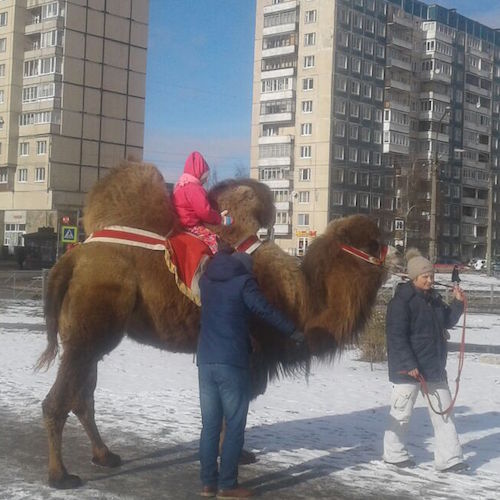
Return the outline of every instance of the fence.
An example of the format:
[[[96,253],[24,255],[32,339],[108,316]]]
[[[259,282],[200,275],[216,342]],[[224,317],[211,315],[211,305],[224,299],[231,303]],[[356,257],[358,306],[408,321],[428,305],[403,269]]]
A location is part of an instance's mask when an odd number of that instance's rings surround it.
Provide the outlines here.
[[[8,270],[0,272],[0,298],[23,299],[36,299],[40,300],[43,299],[48,269],[33,271],[18,271]]]
[[[476,286],[472,289],[466,291],[469,312],[479,312],[500,313],[500,286],[493,284],[488,285],[480,285]],[[393,286],[383,287],[379,293],[378,300],[379,305],[386,305],[392,297],[394,293],[397,284],[396,282]],[[452,298],[452,292],[450,288],[444,288],[436,287],[439,292],[445,299],[448,303]]]

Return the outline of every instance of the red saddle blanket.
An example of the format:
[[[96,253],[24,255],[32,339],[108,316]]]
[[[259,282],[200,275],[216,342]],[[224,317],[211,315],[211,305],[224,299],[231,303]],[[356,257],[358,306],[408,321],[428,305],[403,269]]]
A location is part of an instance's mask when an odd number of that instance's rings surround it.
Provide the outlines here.
[[[183,293],[200,306],[198,281],[212,253],[209,248],[201,239],[190,233],[184,232],[173,235],[166,238],[155,233],[123,226],[111,226],[100,230],[96,231],[88,237],[85,243],[100,242],[122,244],[156,250],[164,251],[166,263],[169,270],[174,275],[178,288]]]

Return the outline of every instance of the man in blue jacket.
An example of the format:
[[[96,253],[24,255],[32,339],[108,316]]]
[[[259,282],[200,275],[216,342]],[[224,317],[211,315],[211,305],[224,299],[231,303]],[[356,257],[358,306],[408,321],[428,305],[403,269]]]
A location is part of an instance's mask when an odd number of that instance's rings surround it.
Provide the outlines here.
[[[394,384],[391,398],[390,421],[384,436],[384,461],[402,468],[416,465],[406,450],[405,441],[407,429],[420,386],[418,380],[421,375],[426,380],[433,407],[442,412],[449,407],[451,400],[446,371],[447,351],[447,329],[455,326],[463,311],[464,292],[456,285],[453,291],[454,299],[449,307],[433,288],[434,272],[432,263],[414,251],[413,256],[408,259],[408,275],[411,281],[399,285],[393,298],[388,305],[386,320],[387,347],[389,371],[389,379]],[[434,457],[436,470],[444,472],[457,472],[468,467],[463,461],[462,451],[451,415],[438,415],[429,406],[429,412],[435,435]]]
[[[222,498],[242,498],[252,496],[251,490],[239,487],[237,482],[239,458],[242,450],[250,395],[250,358],[251,346],[249,325],[253,313],[299,344],[305,340],[303,334],[295,329],[294,323],[273,307],[262,294],[252,273],[252,257],[244,253],[230,254],[221,250],[210,261],[200,281],[201,303],[201,328],[197,356],[202,426],[200,445],[202,496]],[[225,438],[222,446],[219,471],[217,465],[219,441],[223,418],[226,422]]]

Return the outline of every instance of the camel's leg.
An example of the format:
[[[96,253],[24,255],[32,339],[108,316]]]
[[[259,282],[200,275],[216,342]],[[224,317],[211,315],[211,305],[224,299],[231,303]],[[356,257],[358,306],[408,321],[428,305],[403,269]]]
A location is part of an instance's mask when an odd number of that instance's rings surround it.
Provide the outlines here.
[[[49,453],[49,485],[56,488],[63,489],[74,488],[79,486],[83,483],[78,476],[68,474],[64,466],[62,456],[62,439],[63,429],[69,412],[74,405],[75,397],[87,378],[89,365],[88,355],[80,355],[77,351],[67,347],[62,357],[56,380],[42,404],[44,420],[48,435]]]
[[[112,453],[104,443],[99,432],[95,421],[94,402],[94,393],[97,381],[97,362],[94,362],[90,369],[87,380],[82,390],[78,395],[78,400],[76,405],[72,410],[79,419],[87,434],[91,442],[93,455],[92,462],[97,465],[107,467],[117,467],[122,463],[119,455]]]

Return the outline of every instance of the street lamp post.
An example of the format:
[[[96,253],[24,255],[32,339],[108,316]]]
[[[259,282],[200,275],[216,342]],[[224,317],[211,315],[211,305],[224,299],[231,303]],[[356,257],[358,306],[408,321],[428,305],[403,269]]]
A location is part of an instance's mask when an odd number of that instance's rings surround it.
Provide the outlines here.
[[[439,160],[438,155],[438,151],[439,135],[442,122],[446,116],[450,113],[451,107],[447,106],[439,121],[436,133],[435,144],[434,158],[432,162],[431,173],[431,199],[430,214],[429,249],[429,258],[432,263],[436,263],[437,251],[436,252],[437,246],[436,242],[437,238],[437,206],[438,184],[438,164]]]

